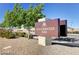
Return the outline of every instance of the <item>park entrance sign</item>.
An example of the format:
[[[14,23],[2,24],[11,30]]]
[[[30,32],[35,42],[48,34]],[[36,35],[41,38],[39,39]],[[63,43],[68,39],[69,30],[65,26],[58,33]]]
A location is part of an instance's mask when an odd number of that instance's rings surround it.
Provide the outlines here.
[[[67,36],[67,20],[61,20],[60,22],[60,19],[51,19],[53,20],[48,20],[40,22],[37,22],[35,25],[35,31],[36,35],[40,36],[49,37],[54,37]]]

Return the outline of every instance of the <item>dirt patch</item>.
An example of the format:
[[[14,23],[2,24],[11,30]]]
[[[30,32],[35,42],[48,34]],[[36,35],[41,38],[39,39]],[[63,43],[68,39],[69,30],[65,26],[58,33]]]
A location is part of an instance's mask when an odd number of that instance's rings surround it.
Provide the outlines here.
[[[29,41],[27,38],[19,37],[21,38],[14,39],[10,39],[0,38],[0,54],[3,55],[66,55],[75,54],[79,54],[79,47],[72,47],[61,45],[54,45],[46,46],[42,46],[38,44],[38,40],[33,39],[29,39]],[[5,48],[5,49],[4,50],[4,48]]]

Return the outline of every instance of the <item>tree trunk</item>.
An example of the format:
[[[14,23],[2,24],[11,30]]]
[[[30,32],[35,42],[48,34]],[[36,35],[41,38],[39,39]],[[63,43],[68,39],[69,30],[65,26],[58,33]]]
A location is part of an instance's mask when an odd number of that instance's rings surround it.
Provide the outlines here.
[[[28,29],[28,41],[30,38],[30,29]]]

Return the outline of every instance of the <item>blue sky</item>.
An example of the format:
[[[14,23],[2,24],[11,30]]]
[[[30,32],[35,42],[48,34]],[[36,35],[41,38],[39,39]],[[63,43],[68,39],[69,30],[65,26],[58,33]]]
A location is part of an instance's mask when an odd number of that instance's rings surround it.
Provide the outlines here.
[[[44,5],[44,11],[43,12],[46,16],[46,18],[53,18],[51,19],[55,18],[66,19],[68,20],[68,26],[75,27],[75,28],[79,28],[79,4],[74,3],[76,4],[71,3],[73,4],[64,3],[66,4],[62,3],[64,4],[60,3],[62,4],[56,3],[48,3]],[[1,23],[4,19],[4,15],[7,10],[12,10],[14,5],[15,4],[7,3],[3,3],[1,4],[0,5],[0,21]],[[27,3],[23,4],[22,3],[22,7],[25,9],[27,9],[29,6],[29,4]]]

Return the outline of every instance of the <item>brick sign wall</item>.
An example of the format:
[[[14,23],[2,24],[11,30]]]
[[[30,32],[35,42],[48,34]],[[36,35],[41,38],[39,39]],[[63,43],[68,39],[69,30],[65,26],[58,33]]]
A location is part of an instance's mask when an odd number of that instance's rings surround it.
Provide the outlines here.
[[[48,37],[58,37],[59,35],[59,27],[60,25],[59,24],[60,20],[58,19],[54,20],[49,20],[41,22],[37,22],[35,25],[35,31],[36,35]]]

